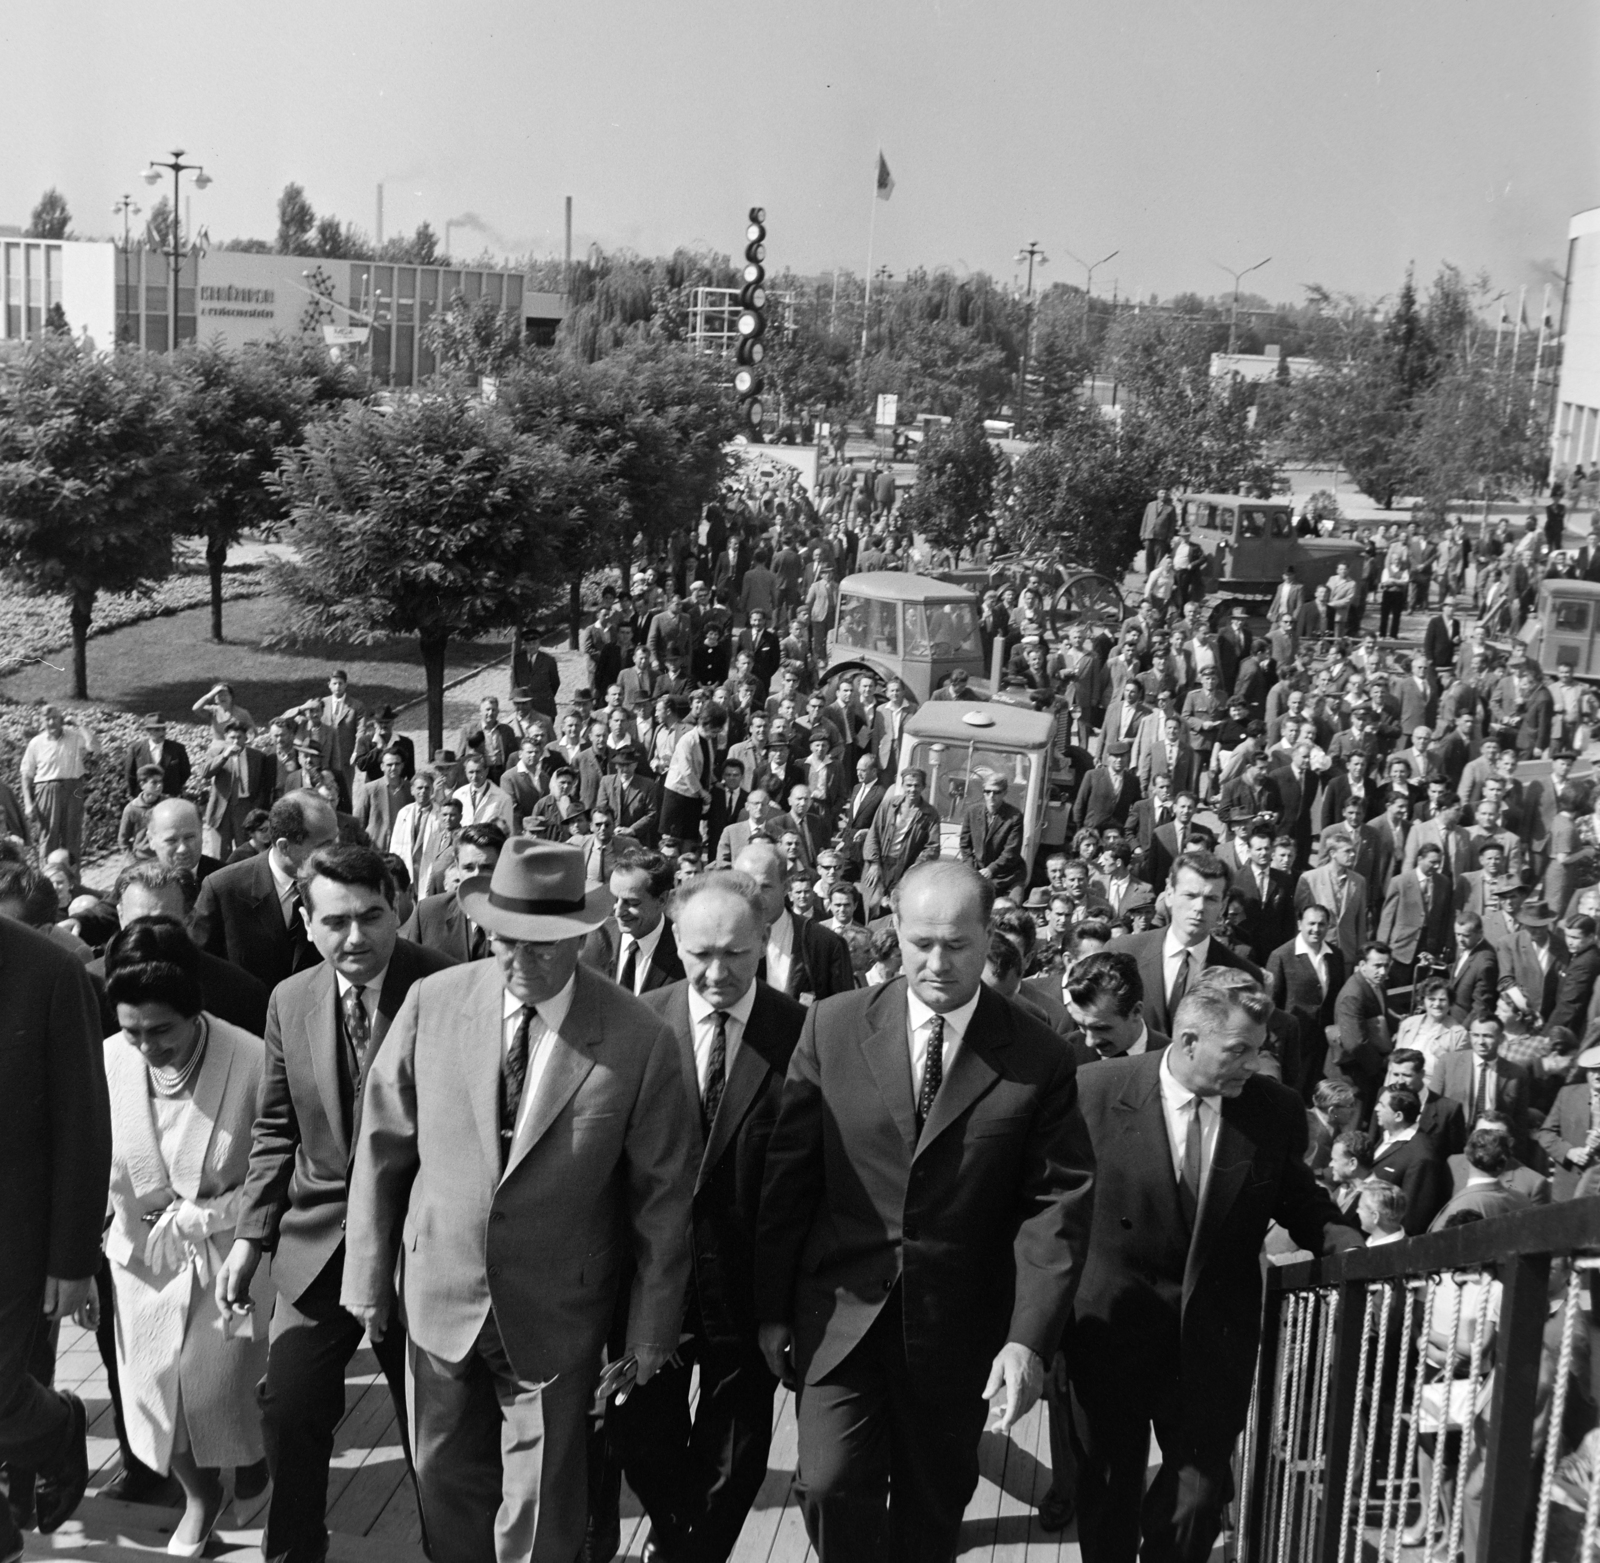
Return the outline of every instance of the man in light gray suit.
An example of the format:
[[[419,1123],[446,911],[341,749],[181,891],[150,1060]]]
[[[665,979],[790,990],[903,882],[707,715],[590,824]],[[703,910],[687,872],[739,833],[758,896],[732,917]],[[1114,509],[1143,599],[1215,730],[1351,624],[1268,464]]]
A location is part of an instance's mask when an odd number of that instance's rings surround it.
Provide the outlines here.
[[[610,911],[609,892],[586,882],[577,848],[519,837],[510,840],[491,874],[465,880],[458,893],[467,916],[490,932],[493,958],[437,974],[413,987],[369,1074],[352,1174],[342,1303],[377,1338],[393,1311],[395,1264],[401,1255],[414,1396],[413,1450],[434,1563],[572,1563],[583,1543],[587,1502],[585,1430],[589,1405],[645,1383],[678,1346],[689,1258],[684,1236],[691,1215],[697,1130],[680,1079],[676,1040],[655,1013],[578,960],[583,939]],[[601,1371],[622,1278],[630,1273],[623,1355]]]

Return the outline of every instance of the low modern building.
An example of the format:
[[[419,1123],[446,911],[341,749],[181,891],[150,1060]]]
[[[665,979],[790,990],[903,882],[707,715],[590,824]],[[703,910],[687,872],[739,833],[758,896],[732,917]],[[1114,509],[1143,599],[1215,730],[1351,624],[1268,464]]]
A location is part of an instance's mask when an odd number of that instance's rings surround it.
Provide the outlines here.
[[[1555,473],[1568,472],[1579,463],[1589,470],[1600,457],[1600,207],[1576,214],[1569,223],[1566,288],[1560,330],[1562,353],[1552,437],[1552,468]]]
[[[185,256],[179,272],[177,342],[218,340],[231,346],[302,334],[335,341],[343,350],[369,356],[376,382],[401,388],[432,374],[436,365],[422,338],[428,321],[458,296],[471,305],[485,298],[498,310],[519,320],[527,341],[549,346],[567,310],[564,295],[536,292],[520,271],[422,266],[214,250]],[[95,241],[40,241],[0,233],[0,283],[7,306],[0,340],[38,336],[52,304],[60,304],[71,330],[104,345],[117,341],[165,352],[169,344],[171,261],[156,251]]]

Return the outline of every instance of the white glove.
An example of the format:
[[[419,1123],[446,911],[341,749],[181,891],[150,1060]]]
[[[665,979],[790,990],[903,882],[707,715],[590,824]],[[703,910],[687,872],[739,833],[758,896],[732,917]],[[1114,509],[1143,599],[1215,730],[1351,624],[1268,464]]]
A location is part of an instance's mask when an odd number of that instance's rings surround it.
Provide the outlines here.
[[[152,1230],[146,1244],[145,1261],[155,1274],[193,1262],[201,1284],[209,1284],[212,1272],[210,1240],[217,1233],[231,1230],[237,1224],[237,1194],[230,1194],[217,1201],[193,1202],[180,1198],[165,1208]]]

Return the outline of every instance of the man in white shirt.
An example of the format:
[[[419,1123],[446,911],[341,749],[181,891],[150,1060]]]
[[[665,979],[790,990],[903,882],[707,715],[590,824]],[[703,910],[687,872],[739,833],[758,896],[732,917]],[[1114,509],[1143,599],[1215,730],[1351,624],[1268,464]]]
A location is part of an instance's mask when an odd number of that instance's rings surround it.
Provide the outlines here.
[[[482,750],[470,750],[462,761],[467,781],[452,795],[461,803],[463,824],[496,823],[504,829],[508,837],[516,833],[514,807],[508,794],[491,781],[488,762]]]
[[[1367,1247],[1378,1246],[1404,1240],[1408,1235],[1405,1225],[1408,1201],[1404,1189],[1375,1176],[1361,1185],[1357,1201],[1358,1218],[1367,1236]]]
[[[51,852],[63,846],[71,852],[74,862],[81,861],[85,774],[99,756],[94,739],[88,728],[67,723],[60,708],[52,704],[42,707],[42,730],[27,742],[19,767],[25,821],[38,833],[38,851],[41,862]]]
[[[604,972],[625,991],[639,996],[682,979],[685,971],[677,953],[673,929],[664,916],[673,885],[674,867],[660,852],[637,850],[628,853],[613,869],[608,880],[614,913],[584,941],[583,956],[585,963]]]

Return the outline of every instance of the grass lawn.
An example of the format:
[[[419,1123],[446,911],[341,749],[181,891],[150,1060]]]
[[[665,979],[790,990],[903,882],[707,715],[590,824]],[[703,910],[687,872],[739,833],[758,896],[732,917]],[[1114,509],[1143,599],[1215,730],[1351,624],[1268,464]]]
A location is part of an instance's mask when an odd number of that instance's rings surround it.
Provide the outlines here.
[[[134,625],[88,641],[88,684],[91,698],[136,714],[158,709],[170,719],[186,720],[190,705],[218,679],[230,683],[237,699],[262,725],[295,702],[326,692],[326,676],[337,666],[349,672],[352,695],[370,710],[388,703],[398,707],[424,694],[424,676],[416,639],[402,639],[358,648],[312,647],[294,651],[263,649],[262,642],[281,622],[281,602],[271,595],[226,604],[224,622],[227,641],[219,646],[209,640],[209,608],[198,608]],[[37,665],[0,680],[0,692],[19,700],[67,697],[71,673]],[[452,642],[447,659],[447,677],[464,673],[509,652],[509,639]],[[59,667],[68,668],[70,648],[49,655]]]

